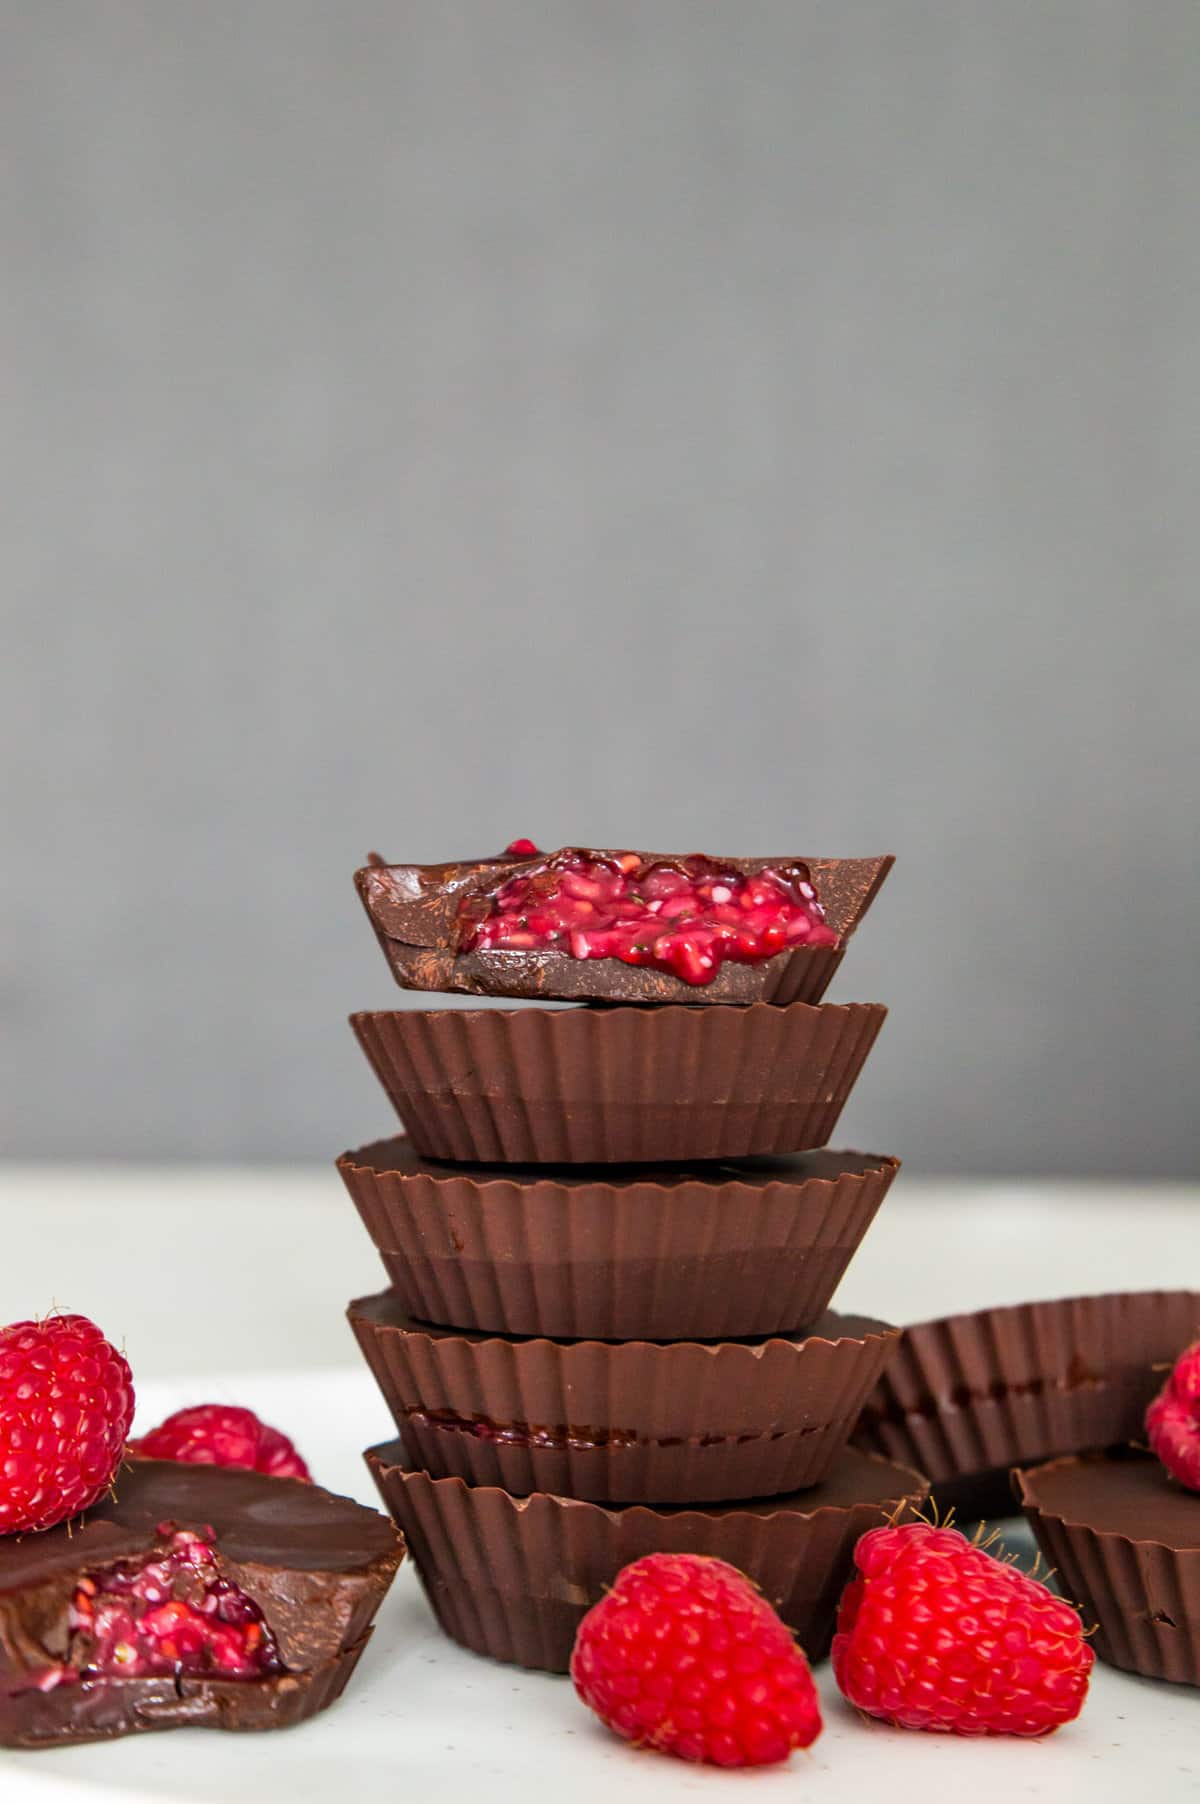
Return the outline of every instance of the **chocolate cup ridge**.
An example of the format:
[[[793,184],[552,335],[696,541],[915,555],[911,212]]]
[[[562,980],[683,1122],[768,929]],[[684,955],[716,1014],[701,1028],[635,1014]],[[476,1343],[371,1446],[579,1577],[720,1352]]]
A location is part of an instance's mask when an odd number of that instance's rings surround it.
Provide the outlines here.
[[[368,865],[355,873],[356,887],[397,983],[409,989],[543,1000],[713,1004],[726,1003],[820,1001],[838,968],[845,946],[895,862],[891,855],[866,859],[805,858],[829,925],[840,940],[833,948],[797,948],[751,964],[724,963],[711,985],[695,986],[664,971],[625,964],[615,959],[579,959],[546,947],[526,950],[491,948],[457,954],[453,945],[462,899],[501,880],[507,868],[526,861],[504,857],[439,865]],[[746,875],[794,860],[790,858],[730,858],[717,861]],[[657,860],[675,855],[639,854]]]
[[[373,1510],[300,1481],[221,1467],[131,1458],[116,1477],[115,1491],[74,1522],[34,1535],[0,1538],[0,1745],[18,1747],[61,1745],[148,1730],[192,1726],[244,1729],[282,1727],[312,1715],[338,1697],[364,1648],[376,1612],[402,1558],[403,1544],[389,1521]],[[169,1545],[174,1527],[212,1531],[216,1573],[240,1587],[258,1606],[273,1633],[285,1671],[269,1677],[232,1681],[215,1676],[81,1677],[42,1689],[39,1684],[70,1652],[69,1605],[79,1579],[119,1561],[150,1558]]]
[[[826,1144],[888,1011],[881,1004],[753,1004],[743,1008],[643,1007],[467,1011],[417,1010],[359,1012],[349,1018],[360,1044],[421,1157],[482,1164],[677,1164],[801,1151]]]
[[[394,1418],[411,1462],[438,1477],[456,1475],[475,1485],[499,1485],[514,1495],[544,1491],[601,1502],[695,1503],[784,1494],[821,1482],[843,1449],[866,1396],[899,1338],[899,1331],[871,1319],[828,1313],[805,1338],[715,1343],[514,1339],[436,1328],[412,1321],[389,1292],[352,1302],[347,1315]]]
[[[554,1672],[566,1672],[579,1621],[602,1596],[623,1566],[651,1552],[689,1552],[722,1558],[750,1576],[789,1625],[813,1660],[825,1657],[831,1643],[838,1601],[852,1571],[854,1547],[862,1534],[920,1506],[928,1492],[927,1481],[920,1474],[847,1450],[823,1486],[766,1503],[672,1509],[637,1506],[617,1510],[541,1492],[521,1499],[495,1487],[467,1485],[459,1477],[437,1478],[405,1466],[400,1441],[369,1449],[365,1456],[386,1505],[405,1532],[423,1587],[444,1633],[471,1650],[510,1664]]]
[[[1121,1292],[1024,1304],[958,1315],[905,1328],[898,1351],[864,1408],[853,1443],[886,1457],[917,1464],[929,1474],[939,1506],[990,1515],[1014,1513],[1008,1470],[1056,1456],[1119,1445],[1142,1437],[1144,1412],[1180,1349],[1194,1338],[1200,1318],[1200,1291]]]
[[[792,1157],[686,1169],[453,1167],[420,1160],[407,1140],[398,1137],[345,1153],[336,1163],[404,1310],[425,1321],[504,1334],[555,1338],[677,1340],[748,1338],[800,1331],[821,1316],[899,1169],[899,1161],[878,1155],[822,1150]]]
[[[1024,1510],[1046,1561],[1057,1571],[1059,1586],[1096,1628],[1094,1643],[1098,1656],[1111,1665],[1149,1677],[1200,1686],[1200,1495],[1175,1484],[1158,1461],[1148,1456],[1104,1459],[1093,1456],[1060,1459],[1014,1474]]]

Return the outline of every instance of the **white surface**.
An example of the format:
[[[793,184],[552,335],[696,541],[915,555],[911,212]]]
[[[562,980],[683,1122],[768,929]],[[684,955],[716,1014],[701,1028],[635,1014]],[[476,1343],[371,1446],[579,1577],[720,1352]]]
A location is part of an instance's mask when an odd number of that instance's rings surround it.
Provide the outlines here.
[[[974,1804],[1020,1801],[1174,1804],[1200,1796],[1200,1694],[1099,1669],[1082,1720],[1044,1742],[967,1742],[864,1725],[838,1698],[826,1666],[820,1673],[827,1728],[811,1753],[770,1772],[730,1776],[631,1752],[592,1723],[565,1681],[502,1667],[463,1653],[438,1634],[407,1563],[381,1612],[376,1635],[343,1701],[325,1716],[286,1734],[239,1737],[186,1731],[55,1753],[0,1756],[2,1804],[133,1804],[150,1798],[192,1804],[287,1800],[324,1804],[363,1797],[368,1786],[413,1801],[572,1799],[572,1804],[599,1804],[619,1791],[628,1804],[719,1795],[881,1804],[967,1793]],[[335,1180],[304,1173],[21,1172],[0,1170],[6,1245],[0,1280],[0,1320],[57,1303],[93,1312],[112,1335],[126,1334],[139,1383],[141,1426],[185,1402],[222,1397],[247,1403],[295,1434],[322,1482],[374,1502],[358,1450],[389,1433],[386,1413],[338,1318],[344,1294],[377,1284],[371,1252]],[[1200,1190],[1142,1187],[920,1185],[902,1180],[855,1262],[845,1301],[906,1321],[956,1306],[1104,1288],[1194,1281],[1200,1270]],[[196,1378],[155,1375],[182,1371],[188,1345]],[[310,1369],[331,1355],[343,1369]]]

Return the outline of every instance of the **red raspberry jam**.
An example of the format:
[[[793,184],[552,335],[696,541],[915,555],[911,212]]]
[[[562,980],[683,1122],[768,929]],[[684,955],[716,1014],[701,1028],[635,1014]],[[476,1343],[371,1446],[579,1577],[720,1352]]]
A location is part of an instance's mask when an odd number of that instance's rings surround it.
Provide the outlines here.
[[[428,1410],[413,1406],[404,1412],[404,1421],[419,1430],[429,1429],[462,1434],[496,1445],[579,1452],[607,1449],[622,1450],[648,1444],[666,1447],[689,1445],[705,1447],[781,1437],[782,1431],[772,1430],[759,1434],[706,1434],[690,1436],[673,1435],[645,1437],[630,1429],[567,1425],[554,1426],[521,1422],[497,1423],[486,1417],[469,1417],[450,1410]]]
[[[188,1529],[171,1533],[169,1549],[146,1561],[122,1561],[79,1579],[69,1609],[68,1625],[72,1633],[69,1663],[81,1676],[134,1678],[172,1674],[253,1680],[277,1675],[284,1670],[273,1635],[257,1605],[235,1584],[218,1573],[210,1542]]]
[[[549,948],[579,959],[616,958],[627,964],[657,967],[697,987],[712,983],[724,961],[750,963],[801,947],[833,947],[838,939],[826,922],[806,865],[794,860],[747,876],[703,855],[646,861],[635,852],[611,855],[569,848],[525,863],[508,873],[493,890],[464,899],[459,926],[459,950],[466,952],[482,948],[522,950]]]

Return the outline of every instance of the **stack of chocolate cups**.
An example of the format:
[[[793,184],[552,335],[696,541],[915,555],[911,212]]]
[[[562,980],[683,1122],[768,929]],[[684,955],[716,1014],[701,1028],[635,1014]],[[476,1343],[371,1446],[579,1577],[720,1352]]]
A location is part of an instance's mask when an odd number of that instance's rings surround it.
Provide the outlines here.
[[[688,1551],[724,1557],[756,1580],[815,1659],[826,1653],[858,1536],[923,1500],[928,1485],[917,1472],[847,1445],[862,1407],[899,1344],[898,1329],[828,1310],[829,1301],[899,1168],[895,1159],[824,1148],[887,1011],[880,1004],[826,1004],[820,999],[891,860],[806,861],[837,946],[790,949],[754,962],[724,964],[713,983],[696,987],[667,971],[551,950],[462,951],[462,910],[485,911],[514,859],[432,867],[370,865],[356,880],[394,972],[405,986],[576,1002],[570,1009],[391,1010],[353,1015],[353,1030],[408,1133],[343,1155],[338,1168],[385,1265],[390,1289],[350,1304],[349,1320],[396,1423],[399,1438],[366,1454],[382,1496],[404,1535],[444,1632],[470,1649],[532,1668],[566,1671],[578,1622],[626,1563],[652,1551]],[[749,878],[780,860],[720,861]],[[639,859],[645,869],[654,855],[569,853],[559,859]]]

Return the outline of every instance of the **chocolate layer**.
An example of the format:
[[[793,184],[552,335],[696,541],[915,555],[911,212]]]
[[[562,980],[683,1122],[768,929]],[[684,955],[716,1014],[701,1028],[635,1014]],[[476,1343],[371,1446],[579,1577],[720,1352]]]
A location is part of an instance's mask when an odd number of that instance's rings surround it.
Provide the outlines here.
[[[485,1336],[416,1324],[388,1292],[350,1304],[349,1320],[395,1419],[410,1461],[437,1476],[458,1475],[475,1485],[499,1485],[514,1495],[542,1491],[606,1502],[705,1502],[790,1493],[823,1480],[847,1441],[864,1399],[898,1340],[898,1331],[871,1319],[828,1313],[806,1338],[732,1342],[562,1341]]]
[[[337,1697],[352,1670],[404,1551],[390,1523],[376,1512],[307,1483],[224,1468],[134,1459],[119,1471],[115,1492],[74,1522],[38,1535],[0,1538],[0,1746],[41,1746],[176,1726],[271,1728],[301,1720]],[[69,1604],[79,1580],[121,1561],[158,1557],[168,1550],[174,1528],[213,1532],[216,1575],[229,1580],[258,1605],[274,1638],[285,1672],[264,1679],[67,1677],[43,1690],[36,1687],[70,1660]]]
[[[500,1011],[386,1011],[358,1013],[350,1017],[356,1036],[422,1157],[479,1163],[558,1164],[688,1162],[800,1151],[826,1144],[887,1012],[881,1004],[755,1005],[743,1008],[684,1007]]]
[[[124,1735],[174,1728],[209,1728],[243,1732],[290,1728],[323,1711],[341,1696],[370,1638],[370,1629],[359,1642],[316,1669],[256,1681],[168,1675],[132,1680],[111,1679],[88,1681],[46,1692],[27,1688],[14,1697],[0,1698],[0,1746],[26,1749],[51,1748],[117,1738]]]
[[[427,1595],[445,1634],[473,1651],[525,1667],[566,1672],[578,1623],[626,1564],[653,1551],[691,1552],[723,1558],[750,1576],[796,1633],[812,1659],[828,1653],[838,1599],[851,1574],[854,1548],[860,1535],[920,1504],[928,1490],[921,1475],[851,1451],[843,1452],[825,1483],[796,1497],[721,1507],[667,1509],[639,1506],[618,1510],[544,1493],[516,1499],[502,1490],[406,1469],[399,1440],[370,1450],[366,1457],[382,1496],[405,1533]]]
[[[851,860],[805,858],[828,924],[842,942],[835,948],[795,949],[752,964],[725,964],[711,984],[698,988],[668,973],[611,959],[579,959],[544,947],[521,951],[493,948],[460,954],[455,946],[462,901],[489,889],[523,861],[505,857],[437,865],[368,865],[355,873],[355,884],[396,979],[405,988],[536,999],[709,1003],[767,1001],[779,1004],[819,1001],[842,959],[844,944],[860,922],[895,860],[891,856]],[[745,875],[796,860],[790,857],[717,860]],[[646,859],[670,859],[674,854],[638,854]]]
[[[1151,1677],[1200,1686],[1200,1495],[1176,1484],[1156,1459],[1140,1456],[1115,1458],[1068,1458],[1019,1472],[1016,1478],[1025,1511],[1047,1562],[1058,1571],[1060,1586],[1097,1628],[1094,1643],[1098,1655],[1110,1664]]]
[[[929,1474],[939,1504],[962,1503],[957,1483],[991,1473],[995,1481],[981,1496],[978,1484],[971,1487],[974,1508],[1010,1514],[1014,1506],[1006,1478],[1009,1468],[1057,1455],[1107,1447],[1142,1437],[1144,1409],[1163,1382],[1163,1370],[1195,1335],[1200,1319],[1200,1292],[1121,1293],[1026,1304],[955,1316],[906,1328],[899,1349],[862,1414],[854,1443],[888,1457],[916,1462]]]
[[[788,1333],[810,1326],[822,1314],[898,1171],[898,1161],[878,1155],[821,1151],[786,1158],[685,1169],[454,1167],[419,1159],[406,1139],[397,1137],[344,1154],[337,1166],[381,1257],[403,1309],[423,1320],[506,1334],[593,1339],[726,1339]]]

